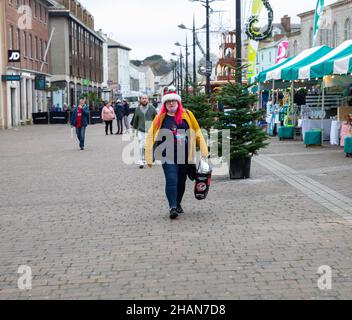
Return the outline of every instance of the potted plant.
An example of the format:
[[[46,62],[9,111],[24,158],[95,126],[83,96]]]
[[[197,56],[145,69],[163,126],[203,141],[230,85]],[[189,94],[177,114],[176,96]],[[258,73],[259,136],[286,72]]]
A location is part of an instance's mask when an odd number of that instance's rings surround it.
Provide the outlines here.
[[[256,96],[247,91],[250,86],[246,86],[239,83],[233,83],[229,82],[218,90],[216,97],[219,102],[225,106],[224,112],[218,113],[218,118],[215,123],[214,128],[219,130],[219,153],[230,163],[229,173],[231,179],[245,179],[250,178],[251,159],[253,155],[257,154],[258,150],[267,146],[266,140],[268,139],[267,134],[257,125],[257,121],[263,120],[265,114],[264,110],[257,110],[253,107],[256,100]],[[230,151],[228,155],[222,155],[223,148],[222,143],[224,134],[225,141],[230,139]],[[221,130],[228,129],[224,131]]]

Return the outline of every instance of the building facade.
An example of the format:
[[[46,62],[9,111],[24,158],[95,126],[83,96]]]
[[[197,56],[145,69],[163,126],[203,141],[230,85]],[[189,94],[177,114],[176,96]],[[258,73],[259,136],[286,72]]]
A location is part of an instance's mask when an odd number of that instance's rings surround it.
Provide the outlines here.
[[[109,86],[109,74],[108,53],[108,35],[103,33],[102,29],[101,28],[98,32],[98,33],[103,39],[104,40],[103,45],[103,77],[102,90],[101,97],[103,101],[108,101],[112,99],[112,91],[110,87]]]
[[[274,66],[277,62],[278,53],[280,44],[284,41],[288,41],[288,37],[292,37],[292,35],[301,33],[301,24],[291,24],[291,18],[287,14],[281,18],[281,23],[277,23],[273,24],[273,29],[272,36],[269,38],[260,42],[257,53],[256,66],[256,74]],[[289,50],[285,50],[287,57]],[[295,44],[295,52],[298,50]]]
[[[130,94],[128,95],[139,97],[140,95],[145,93],[145,75],[138,67],[131,63],[130,64]]]
[[[7,97],[6,82],[1,81],[0,84],[0,129],[5,129],[7,125],[7,120],[6,122],[7,114]],[[5,38],[6,40],[5,33],[6,35],[5,22],[5,2],[1,0],[0,5],[0,43],[6,43]],[[7,74],[6,73],[7,62],[6,57],[7,57],[6,50],[6,46],[0,46],[0,71],[1,75]]]
[[[130,95],[131,88],[130,81],[130,73],[129,52],[131,49],[111,39],[108,39],[108,54],[109,76],[109,82],[113,92],[114,99],[125,97]]]
[[[145,88],[144,93],[148,95],[148,96],[152,96],[155,92],[155,86],[156,78],[153,71],[151,67],[147,65],[148,66],[141,66],[139,67],[142,73],[144,73],[145,81]]]
[[[103,46],[104,40],[98,33],[94,31],[94,20],[92,15],[76,0],[56,0],[56,5],[48,11],[50,20],[49,26],[53,36],[51,48],[51,66],[53,93],[53,105],[63,110],[65,104],[71,107],[78,104],[79,98],[94,93],[97,97],[101,96],[103,81]]]
[[[285,38],[283,38],[283,39],[269,43],[268,44],[263,42],[259,45],[259,48],[257,53],[257,57],[256,74],[257,74],[275,65],[278,53],[278,49],[281,42],[285,40]]]
[[[48,18],[48,10],[52,5],[52,1],[36,0],[7,0],[3,3],[5,16],[4,38],[2,42],[5,46],[5,54],[7,59],[7,50],[20,50],[20,62],[7,62],[6,75],[15,75],[20,76],[20,81],[10,81],[6,82],[6,88],[7,104],[6,109],[3,113],[4,117],[2,121],[3,127],[8,128],[31,123],[33,112],[46,111],[48,107],[48,96],[44,86],[43,90],[38,90],[35,84],[38,77],[45,81],[50,81],[49,60],[45,54],[47,50],[49,37]]]
[[[319,30],[316,43],[316,46],[323,45],[327,45],[333,48],[338,46],[346,40],[352,39],[352,0],[339,0],[332,4],[325,7],[321,27]],[[313,30],[315,10],[310,10],[310,11],[299,14],[301,21],[302,28],[301,32],[297,32],[293,33],[288,36],[289,42],[289,55],[292,56],[304,50],[312,47],[313,43]]]

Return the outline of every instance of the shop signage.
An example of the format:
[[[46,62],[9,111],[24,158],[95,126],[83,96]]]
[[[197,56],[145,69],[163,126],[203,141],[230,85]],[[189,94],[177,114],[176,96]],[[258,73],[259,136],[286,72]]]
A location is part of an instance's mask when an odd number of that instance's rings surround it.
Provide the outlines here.
[[[21,81],[21,76],[19,75],[2,75],[2,81]]]
[[[88,86],[90,84],[90,80],[88,79],[83,79],[83,84],[84,86]]]
[[[35,77],[35,90],[40,90],[45,91],[46,89],[46,77],[44,76],[40,75]]]
[[[21,57],[20,50],[8,50],[8,62],[19,62],[21,61]]]

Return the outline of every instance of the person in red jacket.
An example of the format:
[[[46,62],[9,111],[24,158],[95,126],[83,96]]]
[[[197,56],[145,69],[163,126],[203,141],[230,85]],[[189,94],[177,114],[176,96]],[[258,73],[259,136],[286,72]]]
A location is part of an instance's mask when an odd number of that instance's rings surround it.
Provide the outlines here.
[[[85,139],[86,127],[88,126],[89,120],[89,110],[85,103],[85,98],[81,98],[78,107],[75,108],[72,114],[70,124],[71,122],[71,126],[76,128],[76,131],[77,137],[79,141],[79,145],[81,150],[84,150],[85,144]]]

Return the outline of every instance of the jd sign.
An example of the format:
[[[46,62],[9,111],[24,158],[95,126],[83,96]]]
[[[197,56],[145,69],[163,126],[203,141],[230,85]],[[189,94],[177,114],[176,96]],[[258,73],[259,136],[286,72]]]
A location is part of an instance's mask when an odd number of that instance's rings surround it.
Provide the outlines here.
[[[8,50],[8,62],[20,62],[21,58],[20,51],[18,50]]]

